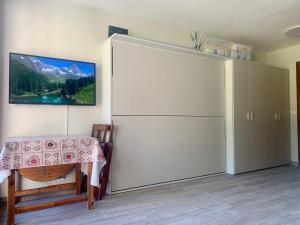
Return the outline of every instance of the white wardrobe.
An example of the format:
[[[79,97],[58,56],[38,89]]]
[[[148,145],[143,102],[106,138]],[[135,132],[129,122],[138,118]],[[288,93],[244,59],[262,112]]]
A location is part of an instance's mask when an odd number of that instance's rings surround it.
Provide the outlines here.
[[[114,149],[111,169],[110,192],[115,192],[184,179],[225,172],[225,97],[224,74],[224,59],[220,58],[207,56],[188,49],[121,35],[114,35],[101,46],[101,122],[110,123],[112,119],[115,126]]]
[[[228,60],[226,64],[226,132],[227,136],[226,141],[227,173],[234,174],[282,165],[290,163],[290,159],[289,112],[289,84],[288,71],[281,69],[263,65],[253,62],[249,62],[233,60]]]

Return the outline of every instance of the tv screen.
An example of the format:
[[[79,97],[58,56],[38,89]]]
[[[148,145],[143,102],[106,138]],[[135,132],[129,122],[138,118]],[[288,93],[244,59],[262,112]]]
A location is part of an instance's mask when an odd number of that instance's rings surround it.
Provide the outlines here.
[[[67,105],[96,105],[95,63],[92,63],[46,57],[12,53],[10,53],[9,78],[9,103],[14,104],[44,104]]]

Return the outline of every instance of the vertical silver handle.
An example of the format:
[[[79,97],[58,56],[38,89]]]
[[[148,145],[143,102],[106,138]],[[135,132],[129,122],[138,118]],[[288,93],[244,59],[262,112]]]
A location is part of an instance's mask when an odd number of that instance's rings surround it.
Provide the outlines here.
[[[253,112],[250,112],[250,120],[253,121],[254,120],[254,116]]]
[[[248,111],[246,114],[246,118],[249,122],[250,118],[250,113]]]
[[[282,114],[278,113],[278,118],[279,122],[281,119],[281,115]]]
[[[279,114],[275,113],[274,120],[277,121],[278,119],[278,115]]]

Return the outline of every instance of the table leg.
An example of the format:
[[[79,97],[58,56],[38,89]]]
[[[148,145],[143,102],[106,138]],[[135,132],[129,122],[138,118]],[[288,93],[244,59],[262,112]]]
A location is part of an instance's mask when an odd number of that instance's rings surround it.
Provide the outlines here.
[[[7,225],[14,225],[15,219],[15,170],[11,170],[11,174],[8,178],[8,188],[7,205]]]
[[[91,180],[92,167],[93,163],[91,162],[88,163],[87,180],[87,193],[88,209],[90,210],[94,208],[94,201],[93,190],[93,186],[90,184]]]

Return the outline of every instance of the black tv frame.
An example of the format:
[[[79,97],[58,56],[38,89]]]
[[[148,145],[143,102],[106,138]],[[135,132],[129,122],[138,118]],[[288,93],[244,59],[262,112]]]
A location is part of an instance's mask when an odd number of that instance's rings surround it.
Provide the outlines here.
[[[90,62],[82,61],[67,59],[50,57],[44,56],[27,54],[21,53],[9,52],[9,100],[9,104],[23,105],[45,105],[64,106],[96,106],[97,99],[96,98],[97,85],[96,84],[96,63]],[[76,62],[81,63],[85,63],[92,64],[94,67],[95,74],[94,75],[94,79],[95,87],[94,96],[95,102],[92,104],[72,104],[62,103],[58,104],[52,103],[20,103],[12,102],[11,99],[11,92],[10,88],[11,76],[11,67],[10,63],[11,61],[11,57],[13,54],[27,56],[33,57],[37,57],[49,59],[63,60],[68,61]]]

